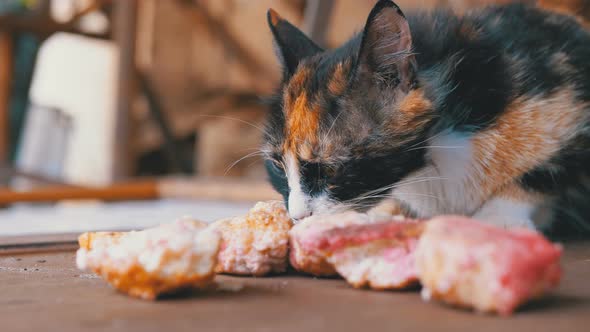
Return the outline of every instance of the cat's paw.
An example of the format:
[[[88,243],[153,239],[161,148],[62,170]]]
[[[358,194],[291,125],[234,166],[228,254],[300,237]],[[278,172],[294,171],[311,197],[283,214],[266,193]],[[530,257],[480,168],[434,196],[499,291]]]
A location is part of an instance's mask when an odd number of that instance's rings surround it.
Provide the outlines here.
[[[535,205],[530,203],[514,201],[514,200],[502,198],[492,198],[483,205],[473,216],[474,219],[479,220],[485,223],[504,228],[521,228],[536,229],[535,223],[533,222],[532,213],[535,209]]]
[[[484,223],[507,229],[510,228],[525,228],[535,230],[536,226],[532,220],[525,218],[515,218],[510,216],[502,215],[480,215],[476,214],[473,218]]]
[[[395,200],[391,199],[385,199],[371,209],[367,211],[368,214],[374,216],[385,216],[398,215],[402,215],[406,216],[407,215],[406,211],[402,208],[401,204]]]

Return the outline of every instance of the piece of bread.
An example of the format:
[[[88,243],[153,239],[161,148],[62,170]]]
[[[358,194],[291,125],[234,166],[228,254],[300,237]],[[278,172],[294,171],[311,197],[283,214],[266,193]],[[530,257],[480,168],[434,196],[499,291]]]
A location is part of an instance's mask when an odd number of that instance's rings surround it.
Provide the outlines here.
[[[350,211],[337,214],[314,216],[305,219],[293,227],[290,232],[290,263],[298,271],[318,276],[333,276],[337,274],[336,270],[326,259],[328,254],[323,247],[326,233],[330,231],[355,225],[360,225],[380,222],[388,219],[403,220],[403,217],[398,216],[371,215]]]
[[[226,219],[215,222],[212,226],[220,232],[222,240],[218,263],[215,270],[218,273],[261,276],[271,273],[278,273],[285,272],[287,267],[288,247],[288,233],[292,225],[292,222],[283,203],[278,201],[258,202],[245,216]]]
[[[78,268],[95,272],[109,282],[115,289],[135,297],[152,300],[163,294],[173,293],[183,289],[205,287],[212,282],[220,244],[220,237],[218,232],[201,222],[179,221],[174,223],[136,232],[114,233],[84,233],[79,238],[80,248],[77,252],[76,260]]]
[[[483,312],[495,312],[505,315],[512,313],[518,306],[558,285],[561,273],[560,265],[561,247],[551,243],[538,233],[526,229],[508,230],[480,223],[464,217],[447,216],[436,218],[428,222],[416,250],[416,264],[423,289],[422,293],[425,300],[436,299],[453,305],[470,308]]]
[[[328,254],[327,260],[348,283],[357,288],[366,287],[379,290],[395,290],[408,288],[418,285],[418,279],[415,266],[414,252],[423,227],[423,222],[409,219],[402,221],[390,220],[362,225],[352,225],[331,230],[324,233],[323,250]]]
[[[290,264],[298,271],[317,276],[333,276],[338,274],[333,266],[326,261],[326,253],[323,249],[321,243],[324,233],[330,230],[349,225],[369,223],[370,219],[368,215],[350,211],[332,215],[313,216],[306,218],[295,225],[290,232]]]
[[[79,247],[84,249],[88,250],[92,249],[94,244],[98,242],[107,241],[111,243],[116,243],[121,236],[125,234],[125,232],[89,232],[81,234],[78,238]]]

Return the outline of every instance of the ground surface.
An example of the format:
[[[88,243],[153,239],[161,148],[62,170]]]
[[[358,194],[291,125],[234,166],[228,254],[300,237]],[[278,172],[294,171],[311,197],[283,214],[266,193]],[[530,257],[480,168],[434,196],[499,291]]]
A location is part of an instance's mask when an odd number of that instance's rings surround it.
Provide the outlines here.
[[[376,292],[351,289],[341,280],[317,279],[294,275],[269,278],[243,278],[223,276],[216,278],[222,289],[153,302],[139,301],[116,293],[99,278],[79,271],[74,267],[74,252],[23,254],[0,254],[0,320],[3,331],[155,331],[371,331],[426,331],[434,328],[438,331],[536,331],[588,331],[590,323],[590,243],[567,243],[564,260],[564,279],[559,289],[545,299],[530,305],[509,318],[480,315],[439,305],[423,303],[417,292]]]

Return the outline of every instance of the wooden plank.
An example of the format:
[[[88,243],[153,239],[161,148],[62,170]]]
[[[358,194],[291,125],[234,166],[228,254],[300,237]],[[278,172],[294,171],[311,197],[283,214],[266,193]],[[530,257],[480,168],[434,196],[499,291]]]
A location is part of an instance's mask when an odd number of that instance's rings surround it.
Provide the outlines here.
[[[0,256],[21,254],[30,253],[62,252],[75,250],[79,247],[77,241],[52,241],[50,242],[38,242],[32,243],[26,242],[22,243],[0,244]]]
[[[12,204],[23,202],[55,202],[65,200],[97,200],[108,201],[145,200],[165,198],[204,199],[212,200],[241,201],[245,202],[280,199],[280,195],[265,181],[212,178],[203,178],[195,179],[183,177],[178,178],[168,178],[156,180],[150,179],[116,183],[110,186],[91,188],[93,187],[59,186],[49,186],[29,191],[15,191],[8,189],[0,189],[0,205]]]
[[[0,236],[0,256],[13,255],[29,253],[65,252],[75,250],[79,247],[77,239],[80,234],[78,233],[65,233],[63,234],[29,235],[15,236]]]
[[[590,288],[587,280],[590,273],[590,243],[566,244],[563,263],[564,277],[559,288],[550,295],[524,308],[511,317],[504,318],[491,315],[481,315],[433,303],[424,303],[417,290],[402,292],[380,292],[354,289],[339,279],[319,279],[290,274],[267,278],[256,278],[217,276],[218,288],[207,291],[190,293],[154,302],[137,300],[117,293],[100,278],[90,273],[76,270],[74,252],[0,256],[0,320],[5,331],[35,331],[42,330],[68,332],[101,331],[218,331],[279,331],[283,332],[318,331],[356,332],[361,331],[431,331],[452,332],[533,331],[537,332],[574,331],[586,331],[590,323]]]
[[[6,237],[4,236],[0,236],[0,248],[5,248],[9,246],[18,245],[24,246],[28,245],[33,246],[44,243],[71,243],[76,242],[79,234],[77,233],[66,233],[62,234],[36,235],[10,236]]]

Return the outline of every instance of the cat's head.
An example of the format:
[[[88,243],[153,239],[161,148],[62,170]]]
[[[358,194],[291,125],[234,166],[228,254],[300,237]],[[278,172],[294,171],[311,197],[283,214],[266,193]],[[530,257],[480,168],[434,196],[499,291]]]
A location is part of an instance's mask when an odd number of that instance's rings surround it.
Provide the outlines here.
[[[364,209],[370,207],[382,199],[395,183],[424,164],[424,151],[420,146],[433,116],[430,103],[417,83],[415,57],[412,51],[412,39],[408,23],[402,12],[392,1],[380,0],[371,12],[363,32],[338,49],[325,51],[271,9],[268,13],[268,23],[273,34],[278,56],[283,66],[284,76],[279,92],[274,98],[266,131],[263,149],[266,155],[266,165],[272,184],[284,197],[291,215],[295,219],[345,208]]]

